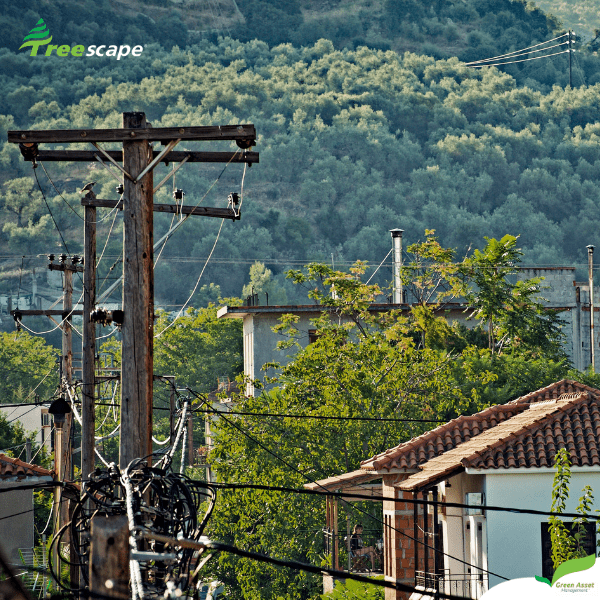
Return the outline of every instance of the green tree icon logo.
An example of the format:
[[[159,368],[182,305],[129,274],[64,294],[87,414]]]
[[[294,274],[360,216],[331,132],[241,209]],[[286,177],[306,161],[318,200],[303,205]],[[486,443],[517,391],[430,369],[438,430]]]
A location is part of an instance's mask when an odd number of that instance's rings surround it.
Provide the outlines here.
[[[20,46],[19,50],[26,47],[31,47],[31,51],[30,56],[36,56],[40,46],[48,44],[52,41],[52,37],[44,21],[41,18],[37,23],[23,39],[23,44]]]

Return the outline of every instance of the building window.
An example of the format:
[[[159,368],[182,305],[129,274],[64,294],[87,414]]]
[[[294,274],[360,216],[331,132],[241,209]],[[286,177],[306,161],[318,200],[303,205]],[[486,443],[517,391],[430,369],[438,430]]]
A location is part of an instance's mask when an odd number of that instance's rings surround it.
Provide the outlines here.
[[[542,576],[552,581],[554,570],[552,558],[552,551],[550,534],[549,529],[549,522],[541,523],[542,555]],[[589,522],[584,524],[586,534],[583,542],[583,546],[586,555],[595,554],[596,550],[596,537],[595,522]],[[573,522],[564,522],[567,529],[571,531],[573,528]]]
[[[308,332],[308,344],[312,344],[316,342],[319,336],[319,335],[316,329],[309,329]]]

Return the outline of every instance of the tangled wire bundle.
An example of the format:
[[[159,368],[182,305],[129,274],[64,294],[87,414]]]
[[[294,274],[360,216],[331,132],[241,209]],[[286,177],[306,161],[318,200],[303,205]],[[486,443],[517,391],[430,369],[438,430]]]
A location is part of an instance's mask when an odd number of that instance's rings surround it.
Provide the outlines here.
[[[199,569],[191,573],[201,551],[178,547],[164,542],[150,541],[143,554],[155,553],[154,557],[146,559],[134,559],[141,538],[157,534],[174,539],[183,538],[197,541],[202,535],[215,504],[216,492],[208,483],[192,480],[186,476],[146,465],[142,459],[136,459],[121,473],[114,464],[107,470],[96,470],[85,488],[81,499],[74,510],[72,521],[64,526],[53,539],[52,544],[60,544],[68,530],[78,558],[77,564],[81,572],[81,583],[89,585],[89,560],[91,519],[96,516],[128,515],[133,555],[130,563],[133,598],[164,598],[166,593],[178,595],[194,586]],[[63,568],[56,569],[51,565],[54,577],[65,590],[74,591],[62,583],[58,575]],[[67,558],[59,554],[61,563],[71,565]]]

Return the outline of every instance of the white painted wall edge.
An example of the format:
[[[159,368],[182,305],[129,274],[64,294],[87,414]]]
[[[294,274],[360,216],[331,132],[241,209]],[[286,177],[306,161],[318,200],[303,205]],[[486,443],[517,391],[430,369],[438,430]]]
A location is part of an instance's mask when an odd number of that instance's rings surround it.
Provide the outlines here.
[[[545,467],[529,468],[519,467],[496,469],[482,469],[467,467],[465,469],[465,473],[471,475],[484,475],[488,476],[503,475],[525,475],[555,473],[557,468],[553,467]],[[596,466],[571,466],[571,473],[595,473],[600,474],[600,465]]]

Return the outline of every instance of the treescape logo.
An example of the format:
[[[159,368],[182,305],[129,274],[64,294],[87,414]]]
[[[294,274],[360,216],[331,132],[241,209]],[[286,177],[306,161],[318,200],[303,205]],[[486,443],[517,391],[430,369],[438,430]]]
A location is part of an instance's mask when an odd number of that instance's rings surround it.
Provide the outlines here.
[[[140,56],[143,50],[143,46],[139,45],[132,47],[125,45],[91,45],[86,48],[84,45],[51,45],[52,37],[44,21],[40,18],[38,22],[23,39],[23,43],[18,50],[31,47],[30,56],[38,56],[38,51],[42,46],[46,46],[44,56],[50,56],[54,53],[58,56],[62,57],[71,56],[75,57],[92,56],[99,56],[116,57],[117,60],[129,55],[137,57]]]

